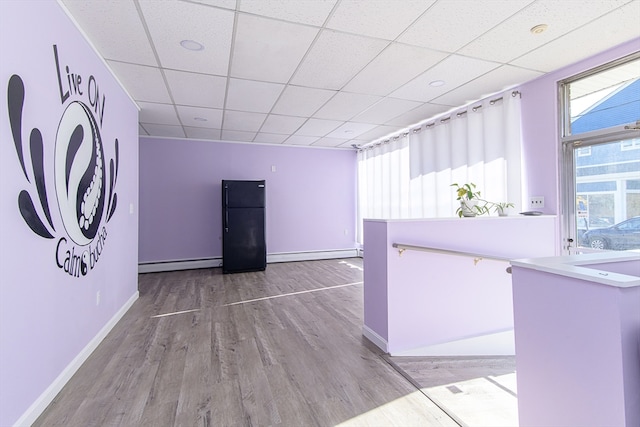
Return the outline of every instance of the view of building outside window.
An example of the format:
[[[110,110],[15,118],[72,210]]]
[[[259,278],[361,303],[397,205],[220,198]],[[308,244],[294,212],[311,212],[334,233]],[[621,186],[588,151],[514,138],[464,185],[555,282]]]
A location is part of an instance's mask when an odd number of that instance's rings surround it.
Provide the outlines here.
[[[584,146],[578,144],[573,152],[576,212],[576,233],[578,246],[599,249],[617,250],[640,249],[640,60],[636,60],[570,83],[568,104],[570,120],[566,134],[573,136],[585,133]],[[589,143],[589,132],[622,126],[632,132],[632,137],[616,140],[613,136],[605,143]],[[602,140],[602,133],[597,136]]]

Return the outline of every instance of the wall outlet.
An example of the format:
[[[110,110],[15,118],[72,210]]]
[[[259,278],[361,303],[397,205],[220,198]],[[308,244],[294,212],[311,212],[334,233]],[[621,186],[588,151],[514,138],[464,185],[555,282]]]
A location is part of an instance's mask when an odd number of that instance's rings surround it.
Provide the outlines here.
[[[530,207],[533,209],[539,209],[544,208],[544,197],[542,196],[535,196],[530,198]]]
[[[101,296],[100,291],[97,291],[96,296],[96,306],[99,306],[101,301]]]

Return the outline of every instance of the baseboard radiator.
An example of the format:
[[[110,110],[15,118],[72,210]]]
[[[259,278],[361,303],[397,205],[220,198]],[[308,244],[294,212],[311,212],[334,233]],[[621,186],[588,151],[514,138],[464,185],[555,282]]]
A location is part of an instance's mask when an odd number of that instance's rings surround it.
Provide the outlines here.
[[[198,269],[222,267],[223,262],[222,257],[211,257],[213,258],[181,260],[141,263],[138,264],[138,273],[146,273]],[[321,251],[291,252],[283,253],[273,253],[267,255],[267,264],[273,263],[316,260],[346,258],[352,258],[361,256],[361,250],[353,248],[344,249]]]

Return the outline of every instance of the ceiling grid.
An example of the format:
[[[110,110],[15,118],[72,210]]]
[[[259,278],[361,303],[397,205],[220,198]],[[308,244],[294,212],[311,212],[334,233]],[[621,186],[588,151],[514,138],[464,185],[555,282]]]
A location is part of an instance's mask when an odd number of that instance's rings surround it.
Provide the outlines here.
[[[590,0],[587,6],[579,0],[368,0],[174,0],[159,2],[151,0],[60,0],[142,110],[139,118],[141,135],[276,144],[349,148],[367,143],[492,94],[502,92],[601,51],[640,36],[640,0]],[[546,30],[537,34],[531,29],[545,23]]]

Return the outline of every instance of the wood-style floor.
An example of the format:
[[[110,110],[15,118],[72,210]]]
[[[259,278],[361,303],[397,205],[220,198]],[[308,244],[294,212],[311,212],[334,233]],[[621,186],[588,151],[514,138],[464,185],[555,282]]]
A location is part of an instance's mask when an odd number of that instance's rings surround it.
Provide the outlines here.
[[[519,426],[518,413],[516,369],[515,356],[398,357],[384,356],[393,366],[435,403],[444,410],[462,426],[476,427],[515,427]]]
[[[265,272],[222,275],[219,269],[144,274],[139,277],[140,297],[34,424],[38,426],[321,426],[350,425],[407,426],[453,426],[458,425],[385,361],[381,352],[363,337],[362,259],[348,259],[276,264],[270,264]]]

